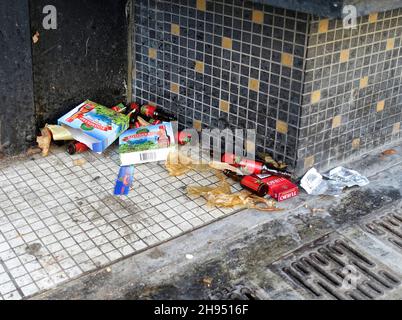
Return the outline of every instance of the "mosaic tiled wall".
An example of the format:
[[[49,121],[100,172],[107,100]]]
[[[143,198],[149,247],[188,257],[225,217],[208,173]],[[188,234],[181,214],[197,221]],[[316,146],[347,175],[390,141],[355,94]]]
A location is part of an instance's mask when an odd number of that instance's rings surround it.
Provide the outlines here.
[[[298,126],[300,115],[301,94],[307,27],[307,14],[284,10],[249,2],[228,0],[222,1],[189,0],[173,1],[151,1],[144,0],[135,2],[135,26],[136,76],[134,92],[135,98],[146,102],[151,101],[177,112],[181,124],[187,127],[217,127],[224,123],[229,123],[232,127],[253,129],[257,130],[257,145],[259,149],[271,152],[279,159],[284,159],[289,163],[295,163],[296,157]]]
[[[319,19],[306,14],[240,0],[193,0],[159,1],[141,0],[134,2],[135,18],[134,46],[135,60],[134,99],[162,106],[177,114],[181,125],[200,130],[204,127],[220,127],[227,122],[232,127],[257,129],[257,150],[270,152],[277,158],[297,167],[298,175],[311,166],[324,168],[400,136],[401,106],[401,93],[399,87],[402,64],[400,55],[401,9],[359,18],[357,30],[343,30],[338,20]]]
[[[401,136],[400,125],[402,118],[402,91],[401,87],[402,69],[401,35],[402,31],[402,9],[397,9],[358,18],[356,29],[343,29],[341,20],[332,20],[311,18],[306,63],[302,113],[300,127],[298,168],[300,172],[312,166],[327,168],[359,154],[397,139]]]

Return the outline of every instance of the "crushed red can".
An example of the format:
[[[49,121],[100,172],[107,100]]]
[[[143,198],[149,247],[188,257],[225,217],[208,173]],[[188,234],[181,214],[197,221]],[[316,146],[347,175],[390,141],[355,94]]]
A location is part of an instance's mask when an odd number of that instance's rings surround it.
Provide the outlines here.
[[[298,196],[299,191],[298,187],[292,182],[285,178],[272,175],[265,174],[261,174],[256,176],[261,179],[265,183],[268,185],[268,194],[279,202]]]

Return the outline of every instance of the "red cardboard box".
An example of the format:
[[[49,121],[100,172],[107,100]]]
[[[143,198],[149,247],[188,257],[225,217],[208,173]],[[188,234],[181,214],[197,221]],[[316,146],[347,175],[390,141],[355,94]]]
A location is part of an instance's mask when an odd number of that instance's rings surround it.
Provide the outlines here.
[[[268,192],[271,197],[275,199],[279,202],[289,199],[298,195],[299,191],[298,187],[290,181],[285,178],[269,175],[257,175],[263,182],[267,184],[269,189]]]

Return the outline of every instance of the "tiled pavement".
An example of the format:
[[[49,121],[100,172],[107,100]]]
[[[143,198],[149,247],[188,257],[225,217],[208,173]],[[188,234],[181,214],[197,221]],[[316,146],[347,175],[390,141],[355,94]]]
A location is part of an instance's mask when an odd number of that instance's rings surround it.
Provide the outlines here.
[[[112,195],[119,164],[118,154],[113,149],[106,154],[100,155],[92,153],[70,156],[61,148],[55,148],[48,157],[43,158],[39,155],[23,160],[17,160],[12,163],[0,163],[0,299],[19,299],[27,297],[94,270],[137,252],[175,237],[230,214],[234,213],[234,209],[222,209],[207,207],[203,198],[190,199],[185,192],[186,185],[210,185],[218,181],[212,172],[197,173],[193,171],[181,177],[170,177],[162,164],[155,163],[136,166],[134,187],[129,196],[117,197]],[[74,165],[73,161],[84,158],[87,162],[81,166]]]

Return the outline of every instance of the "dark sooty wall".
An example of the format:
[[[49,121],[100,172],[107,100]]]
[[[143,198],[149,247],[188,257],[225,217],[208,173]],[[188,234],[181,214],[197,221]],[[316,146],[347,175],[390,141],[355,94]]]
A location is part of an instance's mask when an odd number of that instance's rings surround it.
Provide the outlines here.
[[[401,45],[402,11],[397,9],[358,18],[357,28],[353,30],[342,29],[342,20],[322,19],[303,13],[235,0],[207,1],[203,0],[153,1],[135,1],[135,66],[134,99],[155,103],[176,112],[182,125],[188,127],[219,127],[220,122],[228,121],[235,128],[255,128],[257,132],[257,149],[266,151],[296,167],[297,174],[301,174],[311,166],[324,169],[381,145],[399,139],[402,103],[400,86],[402,62]]]
[[[33,47],[33,61],[34,83],[36,113],[39,127],[48,122],[52,122],[69,110],[86,99],[91,99],[102,104],[109,106],[125,100],[126,87],[128,77],[127,68],[127,42],[128,24],[126,16],[126,0],[109,0],[105,1],[91,0],[34,0],[30,1],[32,34],[38,31],[40,35],[39,40]],[[53,5],[57,8],[58,30],[45,30],[41,24],[45,16],[42,12],[45,5]]]
[[[2,0],[0,3],[0,13],[2,13],[0,21],[0,111],[0,157],[4,154],[9,154],[22,151],[34,140],[35,130],[32,79],[32,71],[29,23],[29,9],[27,0],[16,1],[12,0]]]
[[[313,165],[322,168],[326,168],[395,140],[401,137],[400,125],[402,118],[402,91],[401,87],[402,67],[401,37],[402,33],[402,9],[397,9],[358,18],[357,28],[350,30],[342,28],[342,21],[312,18],[310,27],[305,74],[304,95],[300,128],[298,167],[301,171]]]

